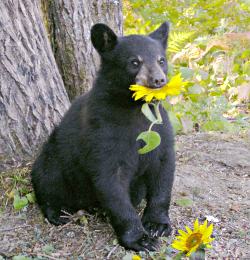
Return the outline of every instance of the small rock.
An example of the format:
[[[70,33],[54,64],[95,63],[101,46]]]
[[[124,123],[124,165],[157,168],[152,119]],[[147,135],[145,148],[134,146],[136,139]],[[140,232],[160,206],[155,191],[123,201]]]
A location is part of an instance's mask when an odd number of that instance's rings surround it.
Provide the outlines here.
[[[72,238],[76,237],[75,236],[75,233],[72,231],[71,231],[67,233],[66,236]]]

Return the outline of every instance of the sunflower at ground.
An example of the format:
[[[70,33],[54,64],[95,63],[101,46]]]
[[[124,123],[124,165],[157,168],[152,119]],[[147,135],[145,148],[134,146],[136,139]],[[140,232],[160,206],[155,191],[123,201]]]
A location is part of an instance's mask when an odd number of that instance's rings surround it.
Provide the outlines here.
[[[135,101],[140,99],[144,99],[147,102],[151,102],[153,99],[158,100],[163,100],[168,96],[175,96],[179,95],[183,90],[184,92],[184,86],[188,83],[182,81],[181,74],[177,74],[165,85],[162,87],[157,89],[153,89],[148,87],[137,85],[131,85],[129,90],[134,91],[134,92],[132,96],[133,97]]]
[[[138,255],[133,255],[132,258],[132,260],[141,260],[142,258]]]
[[[213,231],[213,223],[208,226],[207,225],[207,219],[203,224],[199,225],[198,218],[194,223],[194,229],[192,230],[187,226],[185,227],[187,231],[179,230],[178,231],[180,235],[175,238],[177,239],[173,241],[172,246],[174,248],[181,251],[187,255],[189,257],[192,253],[201,248],[211,248],[210,242],[211,243],[214,239],[210,237]]]

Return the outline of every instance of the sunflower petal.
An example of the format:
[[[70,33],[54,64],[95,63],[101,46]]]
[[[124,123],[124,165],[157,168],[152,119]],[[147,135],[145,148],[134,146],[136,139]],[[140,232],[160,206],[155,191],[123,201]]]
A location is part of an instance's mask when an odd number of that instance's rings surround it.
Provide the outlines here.
[[[150,101],[154,98],[154,94],[152,93],[145,96],[145,101],[148,102],[152,102]]]
[[[164,100],[168,95],[171,96],[175,96],[180,94],[180,93],[184,88],[184,86],[188,83],[182,81],[181,74],[178,74],[173,77],[172,78],[168,84],[159,89],[152,89],[144,86],[138,85],[131,85],[129,89],[135,92],[132,97],[136,100],[143,98],[146,102],[150,102],[153,99],[160,100]]]
[[[166,97],[166,93],[160,92],[156,94],[155,93],[155,98],[158,100],[164,100]]]
[[[215,238],[207,237],[209,238],[204,238],[203,241],[204,244],[207,244],[212,242],[212,240],[213,242]]]
[[[203,235],[204,234],[207,228],[207,220],[203,221],[205,222],[200,226],[200,231]]]
[[[135,92],[133,96],[131,97],[134,97],[135,101],[136,100],[140,99],[146,95],[148,95],[142,91],[138,92]],[[135,94],[135,98],[134,96]]]
[[[193,230],[187,226],[185,226],[186,230],[187,231],[179,230],[178,231],[179,235],[177,237],[176,235],[176,240],[174,240],[172,244],[173,248],[174,248],[181,251],[187,255],[188,256],[190,256],[193,252],[197,251],[200,246],[202,245],[207,248],[211,248],[211,247],[210,243],[215,239],[210,237],[212,233],[213,228],[212,224],[208,226],[207,225],[207,221],[204,221],[204,223],[200,225],[198,219],[196,219],[193,225]]]
[[[198,218],[197,218],[194,223],[194,231],[198,231],[199,229],[199,223]]]
[[[146,87],[138,85],[131,85],[129,89],[133,91],[138,91],[148,89]]]
[[[210,224],[207,228],[206,232],[205,233],[206,236],[209,237],[210,237],[213,231],[213,224]]]
[[[185,245],[185,243],[179,243],[179,241],[174,241],[171,245],[172,247],[176,249],[181,251],[185,251],[187,249]]]
[[[188,235],[189,234],[184,231],[179,229],[178,232],[182,237],[187,237]]]
[[[188,234],[192,234],[192,230],[187,226],[185,226],[186,230],[187,230]]]
[[[199,245],[192,247],[188,252],[186,255],[187,256],[189,256],[198,249]]]

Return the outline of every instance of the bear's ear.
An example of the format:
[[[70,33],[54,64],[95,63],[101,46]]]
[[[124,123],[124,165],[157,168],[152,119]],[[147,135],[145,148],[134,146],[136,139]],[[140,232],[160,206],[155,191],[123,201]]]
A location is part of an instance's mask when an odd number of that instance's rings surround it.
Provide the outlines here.
[[[115,33],[106,25],[101,23],[96,23],[91,29],[91,39],[92,43],[95,48],[100,54],[105,52],[110,51],[114,48],[117,43],[117,37]]]
[[[167,46],[167,42],[169,33],[169,24],[168,22],[164,22],[160,27],[153,32],[149,34],[149,38],[150,37],[156,40],[160,41],[160,42],[165,50]]]

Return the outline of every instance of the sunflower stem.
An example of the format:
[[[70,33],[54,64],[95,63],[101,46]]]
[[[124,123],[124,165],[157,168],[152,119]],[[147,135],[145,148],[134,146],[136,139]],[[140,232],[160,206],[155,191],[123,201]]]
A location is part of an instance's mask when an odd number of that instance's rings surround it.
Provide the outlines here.
[[[159,121],[157,120],[153,122],[152,122],[148,130],[149,133],[151,131],[153,126]]]

